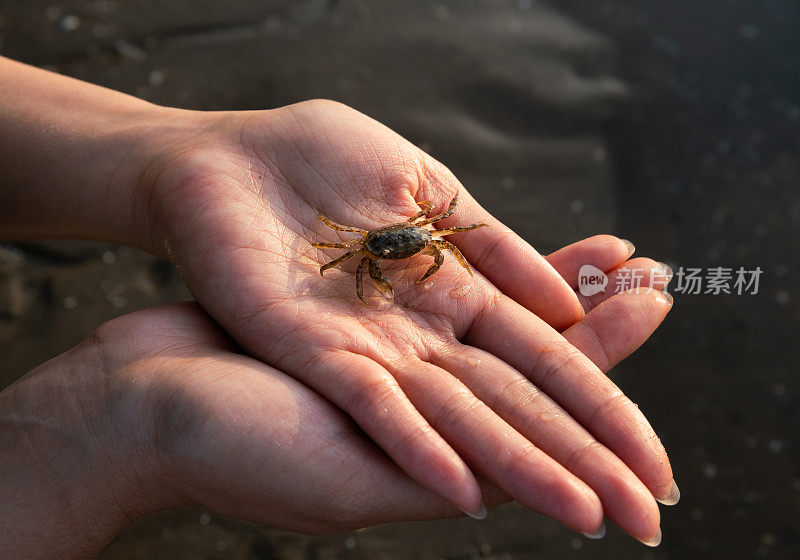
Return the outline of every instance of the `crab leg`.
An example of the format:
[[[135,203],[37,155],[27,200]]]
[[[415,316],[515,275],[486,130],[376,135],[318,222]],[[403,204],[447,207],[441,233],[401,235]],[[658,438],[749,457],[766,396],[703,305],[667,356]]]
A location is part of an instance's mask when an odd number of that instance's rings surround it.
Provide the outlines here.
[[[426,272],[416,283],[420,283],[436,272],[440,267],[444,260],[444,256],[437,246],[435,241],[429,243],[420,253],[434,256],[434,263],[430,266]]]
[[[343,262],[348,259],[363,251],[363,247],[359,246],[347,252],[338,258],[320,267],[320,273],[324,278],[324,271]]]
[[[320,242],[316,242],[310,244],[316,248],[347,248],[351,246],[362,242],[362,239],[355,239],[345,242],[340,243]]]
[[[434,245],[440,249],[446,249],[450,251],[458,263],[468,271],[471,276],[474,276],[466,260],[463,255],[457,247],[451,243],[445,240],[434,240],[430,243]]]
[[[410,223],[424,216],[432,210],[433,206],[432,202],[428,201],[420,201],[416,203],[423,209],[417,213],[406,221]]]
[[[369,258],[369,273],[373,283],[378,291],[385,295],[385,296],[393,300],[394,296],[393,289],[390,281],[382,276],[382,274],[379,263]]]
[[[318,218],[329,227],[335,230],[340,231],[352,232],[359,233],[363,235],[367,235],[368,231],[363,229],[349,226],[345,226],[337,223],[322,215],[323,214],[318,214]]]
[[[369,257],[365,256],[361,260],[356,270],[356,279],[357,295],[362,302],[367,303],[363,296],[363,279],[362,275],[365,264],[373,262]]]
[[[441,214],[421,221],[413,225],[418,227],[436,222],[437,221],[442,220],[448,217],[453,214],[455,210],[458,203],[459,194],[457,192],[456,194],[449,204],[448,210]]]
[[[430,234],[433,237],[439,237],[456,233],[467,231],[478,228],[483,227],[489,227],[488,224],[479,223],[468,226],[463,226],[431,231]]]

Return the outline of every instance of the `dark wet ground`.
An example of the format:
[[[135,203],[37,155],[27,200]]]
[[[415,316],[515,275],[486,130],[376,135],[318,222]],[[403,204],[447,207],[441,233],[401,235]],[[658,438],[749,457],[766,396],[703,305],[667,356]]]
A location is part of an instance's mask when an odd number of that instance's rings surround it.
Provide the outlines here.
[[[675,309],[655,337],[611,374],[647,414],[667,446],[683,496],[679,507],[663,509],[664,542],[659,549],[646,549],[612,527],[604,541],[590,542],[515,504],[491,512],[487,520],[395,524],[344,535],[308,537],[257,527],[194,509],[164,512],[131,525],[100,557],[104,559],[466,558],[800,558],[800,464],[797,365],[800,354],[800,273],[800,34],[800,7],[795,0],[662,2],[562,0],[556,9],[536,1],[388,2],[324,1],[74,2],[0,2],[0,53],[166,104],[205,109],[267,108],[313,97],[329,97],[348,103],[388,124],[445,162],[489,209],[546,252],[596,232],[612,232],[634,241],[639,251],[681,267],[763,268],[758,295],[675,295]],[[131,249],[98,243],[44,242],[0,246],[0,387],[83,338],[104,320],[130,311],[186,297],[186,291],[169,265]]]

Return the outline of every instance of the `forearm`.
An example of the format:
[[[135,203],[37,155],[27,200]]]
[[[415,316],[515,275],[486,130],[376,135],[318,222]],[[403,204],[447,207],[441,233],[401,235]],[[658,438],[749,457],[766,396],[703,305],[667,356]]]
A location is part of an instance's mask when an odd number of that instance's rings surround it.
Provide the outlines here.
[[[164,122],[167,110],[127,95],[32,67],[0,57],[0,240],[45,237],[75,237],[104,239],[142,245],[147,243],[141,231],[138,179],[146,170],[142,165],[145,132],[159,122]]]

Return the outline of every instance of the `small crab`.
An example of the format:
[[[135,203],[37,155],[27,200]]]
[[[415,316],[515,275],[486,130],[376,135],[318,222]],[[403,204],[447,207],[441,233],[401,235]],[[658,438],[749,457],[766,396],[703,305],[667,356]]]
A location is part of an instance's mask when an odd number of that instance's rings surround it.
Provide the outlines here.
[[[442,249],[447,249],[452,253],[458,263],[472,275],[469,265],[457,247],[447,241],[434,238],[487,226],[489,225],[480,223],[467,226],[436,230],[423,227],[446,218],[453,214],[458,202],[458,192],[449,204],[448,211],[433,217],[423,219],[433,208],[431,201],[421,201],[417,203],[422,209],[405,222],[391,225],[367,231],[359,228],[341,225],[320,214],[317,217],[333,230],[359,233],[363,237],[341,243],[316,242],[311,245],[317,248],[350,248],[350,250],[338,258],[320,267],[320,273],[324,278],[324,271],[360,254],[364,254],[356,270],[356,287],[358,298],[365,302],[363,295],[363,281],[362,274],[365,266],[368,267],[370,277],[377,290],[389,298],[394,298],[391,282],[382,276],[380,265],[381,259],[398,260],[407,258],[417,254],[430,255],[434,257],[434,262],[416,283],[421,283],[439,269],[444,260]]]

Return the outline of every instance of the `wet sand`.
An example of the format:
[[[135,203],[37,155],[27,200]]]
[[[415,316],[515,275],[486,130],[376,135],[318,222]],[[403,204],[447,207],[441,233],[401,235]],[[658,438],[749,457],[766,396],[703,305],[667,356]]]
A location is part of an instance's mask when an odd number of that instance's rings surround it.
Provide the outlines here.
[[[612,527],[604,541],[589,541],[513,503],[491,512],[488,519],[395,524],[342,535],[307,537],[246,524],[192,508],[163,512],[133,524],[99,557],[104,559],[435,558],[797,558],[800,497],[798,384],[794,376],[798,361],[800,180],[800,38],[800,9],[788,0],[711,6],[681,0],[645,9],[632,0],[565,0],[552,7],[535,1],[374,3],[347,1],[233,1],[221,2],[170,2],[63,2],[51,4],[0,3],[0,53],[164,104],[203,109],[263,109],[319,96],[340,100],[384,122],[446,163],[481,202],[545,253],[593,233],[610,232],[635,241],[639,252],[678,266],[763,268],[759,295],[675,295],[675,309],[654,338],[610,374],[650,418],[669,452],[683,496],[679,507],[662,509],[664,541],[660,549],[646,549]],[[99,323],[124,313],[189,296],[172,267],[130,248],[91,242],[38,242],[0,245],[0,387],[87,336]]]

